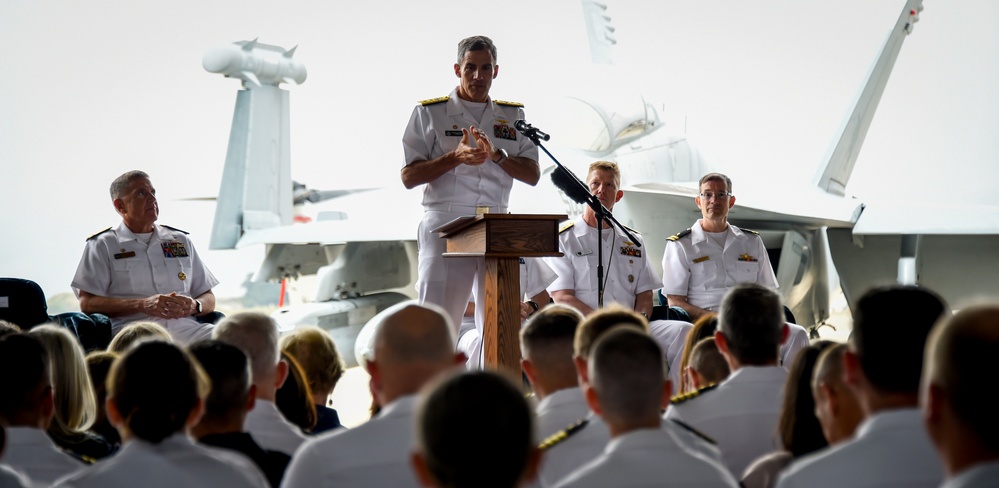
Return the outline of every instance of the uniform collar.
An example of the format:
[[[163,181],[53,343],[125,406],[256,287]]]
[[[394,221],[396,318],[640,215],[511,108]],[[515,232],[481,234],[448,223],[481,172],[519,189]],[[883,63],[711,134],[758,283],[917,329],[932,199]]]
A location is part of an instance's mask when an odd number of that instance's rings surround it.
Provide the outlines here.
[[[586,402],[581,388],[577,387],[560,389],[554,392],[538,403],[536,410],[538,413],[564,405],[582,405],[586,406]]]
[[[649,428],[639,429],[631,431],[612,439],[607,445],[604,452],[609,453],[616,451],[647,451],[654,450],[658,452],[662,452],[668,450],[677,450],[681,449],[672,436],[661,427],[657,428]]]
[[[691,240],[692,244],[698,244],[707,240],[708,238],[705,232],[701,226],[702,219],[698,219],[694,226],[691,227]],[[742,230],[728,222],[726,241],[732,236],[736,239],[745,239],[746,235]]]
[[[446,114],[451,117],[465,114],[465,108],[457,93],[458,88],[456,86],[450,94],[447,103]],[[485,103],[487,104],[487,112],[495,109],[495,104],[490,96]]]
[[[406,396],[401,396],[384,406],[378,415],[378,418],[396,417],[397,416],[412,414],[415,410],[416,402],[416,395],[404,395]]]
[[[905,408],[886,410],[875,413],[862,422],[857,428],[855,436],[857,439],[868,436],[876,435],[880,432],[891,430],[906,429],[911,429],[915,426],[922,430],[922,418],[920,409],[916,407]]]

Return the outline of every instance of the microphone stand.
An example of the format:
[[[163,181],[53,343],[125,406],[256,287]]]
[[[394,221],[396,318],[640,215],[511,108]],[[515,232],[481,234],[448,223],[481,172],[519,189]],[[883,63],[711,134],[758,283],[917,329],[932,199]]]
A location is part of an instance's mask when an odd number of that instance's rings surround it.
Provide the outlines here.
[[[558,167],[555,171],[564,171],[566,175],[570,176],[573,184],[579,186],[579,195],[587,194],[586,202],[594,212],[597,218],[597,230],[598,264],[597,268],[598,288],[598,309],[603,308],[604,288],[604,270],[602,236],[603,221],[606,219],[619,228],[638,248],[641,244],[630,231],[623,226],[613,215],[575,174],[555,158],[540,141],[549,139],[548,135],[533,127],[525,122],[522,124],[518,123],[517,128],[523,135],[527,137],[547,155]],[[571,192],[563,189],[567,194]]]

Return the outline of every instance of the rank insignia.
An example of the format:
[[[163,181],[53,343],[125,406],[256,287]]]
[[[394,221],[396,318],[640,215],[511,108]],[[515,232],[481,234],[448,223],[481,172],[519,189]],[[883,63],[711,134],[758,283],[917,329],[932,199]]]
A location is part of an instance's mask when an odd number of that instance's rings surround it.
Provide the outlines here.
[[[187,257],[188,253],[184,244],[177,241],[165,242],[161,243],[161,247],[166,258]]]
[[[121,259],[126,258],[133,257],[137,254],[133,251],[126,251],[125,249],[121,249],[121,253],[117,253],[113,255],[115,259]]]
[[[632,246],[622,246],[620,249],[622,255],[637,257],[641,257],[642,255],[641,250],[638,249]]]
[[[513,141],[517,141],[517,131],[513,128],[508,125],[502,124],[494,124],[494,137]]]
[[[702,262],[707,261],[711,258],[708,256],[701,256],[703,257],[695,258],[693,261],[693,263],[700,263]]]
[[[749,262],[756,262],[759,260],[749,255],[744,253],[745,254],[741,254],[738,258],[738,261]]]
[[[182,281],[186,280],[187,276],[183,271],[182,271],[178,273],[178,278]]]

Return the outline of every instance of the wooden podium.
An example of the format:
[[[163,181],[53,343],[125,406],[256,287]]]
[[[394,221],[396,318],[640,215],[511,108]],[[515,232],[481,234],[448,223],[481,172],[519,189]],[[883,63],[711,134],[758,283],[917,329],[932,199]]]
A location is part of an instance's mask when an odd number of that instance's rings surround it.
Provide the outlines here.
[[[439,236],[447,239],[447,251],[442,255],[448,258],[485,257],[485,307],[482,345],[485,366],[507,372],[519,384],[521,376],[519,338],[521,320],[520,305],[522,299],[519,276],[519,259],[525,257],[560,256],[558,240],[558,223],[568,218],[564,215],[481,214],[476,216],[459,218],[437,229]]]

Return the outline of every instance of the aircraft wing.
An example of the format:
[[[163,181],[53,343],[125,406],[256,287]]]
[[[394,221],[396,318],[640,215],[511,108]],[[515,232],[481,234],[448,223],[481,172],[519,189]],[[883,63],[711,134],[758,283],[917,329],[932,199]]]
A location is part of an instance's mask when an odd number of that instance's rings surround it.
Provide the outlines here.
[[[999,234],[999,207],[992,205],[924,203],[907,200],[877,201],[870,202],[852,232],[858,235],[991,235]]]

